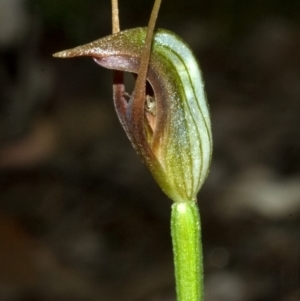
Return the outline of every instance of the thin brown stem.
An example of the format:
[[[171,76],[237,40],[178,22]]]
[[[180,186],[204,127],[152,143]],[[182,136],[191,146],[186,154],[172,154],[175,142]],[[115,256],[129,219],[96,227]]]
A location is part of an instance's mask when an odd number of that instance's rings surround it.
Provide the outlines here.
[[[115,107],[119,118],[125,129],[127,127],[124,122],[122,116],[126,114],[126,110],[127,102],[124,96],[125,93],[124,76],[122,71],[113,71],[113,95]],[[112,33],[114,34],[120,32],[119,11],[118,4],[118,0],[111,0],[112,8]]]
[[[149,62],[150,60],[151,50],[153,35],[157,18],[161,3],[161,0],[155,0],[154,6],[153,7],[148,25],[146,37],[145,42],[144,49],[142,53],[141,60],[139,68],[138,76],[136,82],[134,91],[135,97],[135,99],[142,100],[142,98],[144,102],[146,86],[146,80]]]
[[[113,0],[111,1],[112,5],[112,32],[113,34],[119,32],[120,30],[119,13],[118,4],[118,0]]]

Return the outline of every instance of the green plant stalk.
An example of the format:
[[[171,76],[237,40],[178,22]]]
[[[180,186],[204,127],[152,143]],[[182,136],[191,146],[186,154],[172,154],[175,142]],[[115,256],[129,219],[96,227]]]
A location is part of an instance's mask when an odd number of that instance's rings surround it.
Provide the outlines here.
[[[175,273],[177,301],[203,301],[203,267],[202,254],[201,233],[200,216],[197,204],[194,202],[181,202],[172,204],[171,225],[171,232],[173,248]]]

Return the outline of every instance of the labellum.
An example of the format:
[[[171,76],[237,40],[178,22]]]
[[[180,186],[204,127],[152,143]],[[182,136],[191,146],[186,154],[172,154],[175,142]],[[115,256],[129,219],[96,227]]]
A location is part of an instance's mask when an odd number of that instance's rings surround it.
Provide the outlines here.
[[[116,110],[121,123],[135,149],[149,169],[164,192],[175,202],[196,201],[196,196],[208,173],[211,158],[212,146],[211,123],[205,95],[203,82],[197,61],[188,46],[175,34],[166,30],[160,29],[155,32],[153,39],[150,59],[146,78],[148,87],[143,95],[139,95],[135,89],[131,96],[123,89],[114,89],[114,101]],[[138,73],[146,36],[147,28],[136,28],[119,32],[82,46],[56,53],[54,57],[67,58],[82,56],[91,56],[97,64],[109,69]]]

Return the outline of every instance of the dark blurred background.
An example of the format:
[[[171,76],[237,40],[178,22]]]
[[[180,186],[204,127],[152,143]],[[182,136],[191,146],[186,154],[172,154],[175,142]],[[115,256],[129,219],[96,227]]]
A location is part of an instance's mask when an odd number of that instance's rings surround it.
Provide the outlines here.
[[[171,244],[169,226],[171,201],[161,192],[133,150],[117,120],[112,101],[111,72],[100,68],[90,59],[61,60],[52,58],[52,53],[97,39],[111,33],[111,8],[109,0],[66,1],[52,0],[0,0],[0,301],[130,300],[139,301],[175,301]],[[300,301],[300,118],[300,0],[202,0],[179,1],[164,0],[157,26],[170,29],[183,37],[193,48],[202,68],[212,117],[214,140],[214,156],[210,174],[198,197],[202,219],[205,273],[205,301]],[[120,0],[121,29],[147,25],[153,1]]]

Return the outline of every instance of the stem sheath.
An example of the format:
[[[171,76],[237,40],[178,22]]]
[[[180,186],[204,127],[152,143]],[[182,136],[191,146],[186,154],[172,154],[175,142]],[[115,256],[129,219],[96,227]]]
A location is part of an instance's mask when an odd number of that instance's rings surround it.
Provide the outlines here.
[[[176,203],[172,205],[171,226],[171,231],[173,247],[175,271],[177,301],[203,301],[203,272],[202,253],[201,236],[200,217],[197,204],[193,202],[185,202],[183,203]]]

